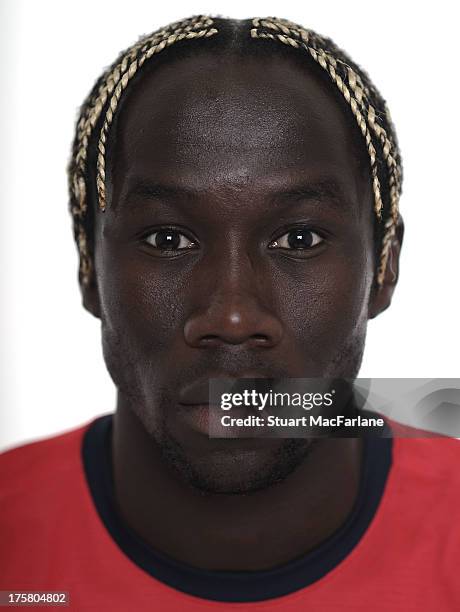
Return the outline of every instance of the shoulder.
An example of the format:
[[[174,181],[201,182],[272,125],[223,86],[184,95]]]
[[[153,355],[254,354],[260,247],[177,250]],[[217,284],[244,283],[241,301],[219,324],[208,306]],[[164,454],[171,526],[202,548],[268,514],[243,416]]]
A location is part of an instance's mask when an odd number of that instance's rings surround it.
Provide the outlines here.
[[[6,451],[0,454],[0,501],[10,501],[19,496],[23,497],[32,496],[38,488],[42,491],[50,487],[54,487],[70,476],[72,472],[81,471],[81,447],[83,436],[91,423],[87,423],[74,429],[36,441],[28,443]]]
[[[442,486],[448,483],[454,485],[452,489],[454,495],[460,499],[460,471],[458,467],[460,463],[460,440],[425,430],[415,428],[399,423],[387,419],[392,430],[393,436],[393,461],[402,474],[415,480]]]
[[[0,512],[1,556],[8,559],[7,566],[0,576],[0,583],[6,587],[10,584],[29,584],[31,589],[41,588],[45,584],[50,584],[64,572],[73,558],[68,551],[75,550],[93,534],[98,533],[99,524],[87,485],[83,463],[82,450],[85,434],[96,419],[72,430],[14,448],[0,454]]]

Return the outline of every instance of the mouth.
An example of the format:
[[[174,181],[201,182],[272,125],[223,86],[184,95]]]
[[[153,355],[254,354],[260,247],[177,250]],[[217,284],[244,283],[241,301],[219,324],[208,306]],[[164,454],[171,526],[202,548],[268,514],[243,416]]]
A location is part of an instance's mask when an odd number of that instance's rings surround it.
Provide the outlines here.
[[[210,380],[224,380],[234,389],[256,387],[258,378],[266,386],[268,380],[273,380],[273,378],[256,371],[247,371],[235,377],[210,374],[208,378],[201,378],[180,390],[178,399],[179,417],[189,430],[210,438],[221,438],[234,439],[249,438],[253,439],[263,437],[262,428],[255,425],[254,417],[261,415],[256,409],[250,406],[232,407],[231,411],[224,410],[216,397],[210,395]],[[249,385],[244,382],[248,379],[252,380]],[[244,426],[241,425],[241,418],[244,422]]]
[[[197,403],[193,404],[180,404],[180,418],[194,431],[204,435],[209,436],[210,405],[207,403]],[[210,411],[217,415],[217,406]]]
[[[186,426],[195,432],[208,438],[221,439],[262,438],[264,435],[263,427],[259,424],[264,421],[264,417],[257,411],[250,407],[234,407],[229,411],[224,411],[218,404],[197,404],[179,405],[179,417]]]
[[[232,385],[238,385],[245,386],[244,380],[248,379],[255,380],[262,379],[266,385],[268,380],[272,380],[274,378],[256,371],[252,371],[242,373],[237,376],[226,376],[210,374],[207,378],[202,378],[197,380],[180,390],[179,395],[179,404],[187,406],[200,406],[212,404],[209,391],[210,387],[210,380],[222,380],[227,382]]]

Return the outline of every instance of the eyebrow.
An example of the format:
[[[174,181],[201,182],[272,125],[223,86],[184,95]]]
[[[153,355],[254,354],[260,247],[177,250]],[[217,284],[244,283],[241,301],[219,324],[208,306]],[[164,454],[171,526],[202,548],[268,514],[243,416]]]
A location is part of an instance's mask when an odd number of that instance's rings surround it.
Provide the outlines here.
[[[342,210],[351,207],[351,203],[349,198],[340,184],[334,179],[328,178],[328,179],[300,184],[289,189],[277,192],[271,197],[275,200],[287,200],[291,205],[293,200],[305,200],[315,202],[322,204],[327,203]]]
[[[351,201],[338,181],[332,178],[325,179],[298,184],[286,189],[274,190],[269,193],[269,199],[272,205],[283,203],[292,205],[294,201],[307,201],[320,204],[328,204],[342,211],[351,207]],[[180,199],[195,200],[203,196],[205,190],[153,182],[146,180],[140,180],[128,192],[126,199],[130,199],[134,196],[144,200],[176,200]]]
[[[198,196],[200,192],[196,190],[175,186],[157,183],[151,183],[147,181],[139,181],[130,191],[129,189],[128,197],[134,196],[138,196],[145,199],[159,199],[164,198],[169,199],[177,197],[189,197],[189,198]]]

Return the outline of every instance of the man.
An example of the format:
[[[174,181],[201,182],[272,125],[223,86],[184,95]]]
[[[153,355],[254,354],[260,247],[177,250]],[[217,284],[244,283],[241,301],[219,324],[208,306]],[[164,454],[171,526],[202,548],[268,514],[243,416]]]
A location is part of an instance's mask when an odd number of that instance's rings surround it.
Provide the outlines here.
[[[211,439],[208,383],[211,378],[356,378],[363,354],[367,322],[389,306],[397,279],[403,224],[397,208],[402,176],[397,141],[383,100],[366,75],[332,42],[289,22],[274,19],[238,21],[197,17],[170,26],[144,38],[121,55],[96,84],[80,114],[70,167],[71,209],[80,258],[80,280],[85,308],[100,319],[105,362],[118,391],[116,412],[69,433],[11,451],[2,456],[2,590],[69,592],[71,608],[83,610],[205,610],[210,609],[275,610],[455,610],[460,604],[460,594],[453,577],[460,529],[446,518],[458,508],[457,441],[446,439],[403,439],[397,425],[387,421],[395,436],[306,439],[253,438]]]

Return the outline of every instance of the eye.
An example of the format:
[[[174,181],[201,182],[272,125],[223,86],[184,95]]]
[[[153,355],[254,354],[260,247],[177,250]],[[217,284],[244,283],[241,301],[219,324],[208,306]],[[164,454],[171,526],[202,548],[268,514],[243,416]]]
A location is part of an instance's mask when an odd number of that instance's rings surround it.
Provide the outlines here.
[[[192,240],[178,230],[171,228],[164,228],[149,234],[144,240],[152,246],[160,250],[180,250],[197,247],[197,243]]]
[[[318,234],[307,227],[297,227],[287,232],[269,244],[269,248],[281,248],[295,250],[304,250],[312,248],[323,242],[323,238]]]

